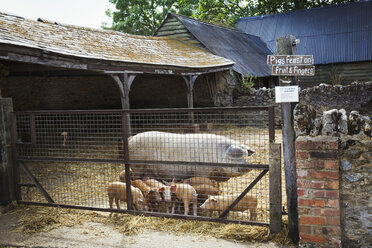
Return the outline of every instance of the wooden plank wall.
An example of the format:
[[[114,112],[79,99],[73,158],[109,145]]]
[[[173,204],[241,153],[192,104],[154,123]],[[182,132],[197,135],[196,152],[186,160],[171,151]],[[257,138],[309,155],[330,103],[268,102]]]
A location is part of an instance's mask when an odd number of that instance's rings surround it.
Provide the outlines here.
[[[186,28],[176,17],[171,16],[169,17],[168,17],[166,21],[159,29],[156,33],[155,36],[169,36],[177,38],[177,39],[191,44],[205,50],[206,48],[189,32]]]
[[[368,81],[372,81],[372,60],[367,62],[351,63],[328,65],[317,65],[316,68],[314,77],[299,77],[299,83],[302,88],[307,88],[319,85],[321,83],[331,83],[331,76],[339,75],[340,79],[340,84],[349,84],[355,81],[363,82]]]

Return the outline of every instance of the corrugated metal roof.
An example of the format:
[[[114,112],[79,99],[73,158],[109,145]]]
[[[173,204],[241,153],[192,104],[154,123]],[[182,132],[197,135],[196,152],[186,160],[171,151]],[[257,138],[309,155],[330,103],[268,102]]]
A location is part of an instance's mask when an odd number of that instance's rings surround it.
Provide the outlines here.
[[[243,75],[249,74],[260,77],[270,76],[271,72],[270,68],[266,63],[267,54],[273,54],[267,47],[265,43],[257,36],[246,34],[238,30],[231,29],[207,23],[201,22],[197,20],[183,16],[171,13],[169,14],[176,17],[189,31],[198,40],[210,51],[215,54],[226,58],[235,62],[233,69]]]
[[[114,31],[88,28],[69,25],[59,24],[47,21],[34,21],[11,15],[0,12],[0,43],[17,45],[45,50],[61,54],[85,58],[98,59],[133,63],[168,66],[173,66],[191,68],[208,68],[228,66],[232,65],[233,61],[217,56],[169,37],[153,37],[132,35]]]
[[[297,54],[313,54],[315,64],[326,64],[365,61],[372,60],[372,1],[362,1],[352,3],[336,5],[326,7],[295,11],[280,14],[241,18],[237,24],[237,28],[247,33],[261,37],[271,50],[276,52],[276,39],[282,36],[289,35],[293,35],[301,41],[297,48]]]

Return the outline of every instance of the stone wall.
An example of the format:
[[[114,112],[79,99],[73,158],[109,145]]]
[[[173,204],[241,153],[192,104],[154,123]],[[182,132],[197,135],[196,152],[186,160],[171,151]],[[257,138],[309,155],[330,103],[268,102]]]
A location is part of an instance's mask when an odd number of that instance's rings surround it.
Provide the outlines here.
[[[309,107],[314,110],[314,118],[322,115],[323,111],[333,109],[345,109],[348,114],[353,110],[358,110],[362,115],[372,116],[372,82],[367,82],[365,83],[355,83],[345,86],[340,85],[334,86],[324,84],[303,90],[300,93],[300,101],[299,105]],[[257,89],[251,88],[253,89],[235,89],[234,91],[233,106],[262,106],[275,105],[275,124],[281,126],[281,111],[280,104],[275,104],[275,90],[264,88]]]
[[[340,155],[340,172],[341,192],[340,191],[341,204],[342,243],[344,247],[369,247],[372,243],[372,199],[371,195],[372,191],[372,139],[368,137],[364,137],[359,135],[360,136],[347,136],[342,139],[342,149]]]
[[[372,187],[372,138],[361,132],[355,135],[345,135],[341,133],[337,137],[323,136],[312,137],[308,136],[299,136],[296,141],[296,158],[298,199],[300,246],[305,247],[368,247],[372,242],[372,201],[371,197]]]

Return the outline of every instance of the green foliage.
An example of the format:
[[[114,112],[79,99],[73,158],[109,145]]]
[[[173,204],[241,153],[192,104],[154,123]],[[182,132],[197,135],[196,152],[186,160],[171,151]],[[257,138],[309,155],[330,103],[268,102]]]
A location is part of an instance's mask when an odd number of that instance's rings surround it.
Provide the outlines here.
[[[166,16],[168,12],[175,11],[174,5],[177,0],[108,0],[115,5],[117,11],[113,11],[112,13],[108,13],[113,19],[112,29],[123,32],[128,33],[142,35],[152,35],[160,25]]]
[[[331,5],[345,3],[358,1],[356,0],[316,0],[312,1],[306,0],[299,0],[295,1],[289,0],[284,0],[280,1],[276,0],[258,0],[257,3],[257,15],[272,14],[280,13],[285,12],[296,10],[313,8],[317,7],[321,7]]]
[[[316,1],[300,0],[293,1],[287,0],[280,1],[278,0],[108,0],[116,6],[116,11],[106,11],[106,15],[113,18],[113,23],[112,27],[107,27],[103,26],[103,28],[109,28],[128,33],[143,35],[152,35],[156,30],[169,12],[185,15],[199,20],[228,27],[234,27],[237,20],[242,17],[266,14],[272,14],[294,10],[325,6],[333,4],[352,2],[357,0],[314,0]]]
[[[340,72],[338,71],[337,67],[332,64],[330,69],[328,73],[328,82],[332,85],[339,85],[341,84],[342,76]]]
[[[245,76],[239,76],[241,75],[237,74],[239,82],[239,84],[234,90],[235,92],[233,93],[238,95],[240,94],[244,94],[244,92],[250,92],[252,88],[253,88],[255,84],[255,80],[257,79],[257,76],[255,76],[248,74],[244,77]]]

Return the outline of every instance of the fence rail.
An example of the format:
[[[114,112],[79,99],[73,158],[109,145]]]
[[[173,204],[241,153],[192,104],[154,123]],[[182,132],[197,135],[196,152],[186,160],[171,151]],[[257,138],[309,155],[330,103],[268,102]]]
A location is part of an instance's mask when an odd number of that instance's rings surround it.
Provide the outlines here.
[[[17,184],[17,196],[19,203],[45,205],[159,216],[237,223],[269,224],[269,189],[267,172],[269,168],[269,144],[275,141],[273,107],[239,107],[234,108],[172,109],[87,111],[47,111],[17,112],[13,114],[13,147],[16,159],[15,180]],[[119,200],[124,201],[124,209],[114,209],[114,202],[117,208],[121,205]]]

